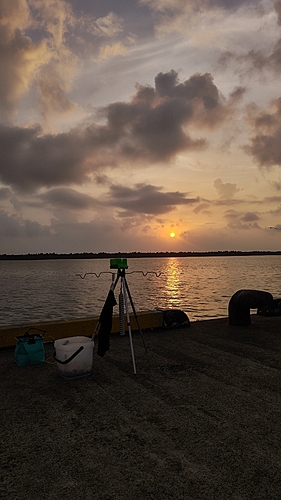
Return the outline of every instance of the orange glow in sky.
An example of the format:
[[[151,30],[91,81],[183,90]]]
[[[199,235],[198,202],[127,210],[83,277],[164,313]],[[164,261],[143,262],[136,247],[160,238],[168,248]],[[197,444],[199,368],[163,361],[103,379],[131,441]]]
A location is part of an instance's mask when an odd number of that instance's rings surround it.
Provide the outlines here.
[[[0,81],[0,254],[111,252],[155,252],[280,250],[280,231],[271,231],[281,227],[280,198],[281,163],[280,118],[280,80],[281,0],[176,1],[168,0],[93,1],[89,0],[16,1],[0,0],[1,22]]]

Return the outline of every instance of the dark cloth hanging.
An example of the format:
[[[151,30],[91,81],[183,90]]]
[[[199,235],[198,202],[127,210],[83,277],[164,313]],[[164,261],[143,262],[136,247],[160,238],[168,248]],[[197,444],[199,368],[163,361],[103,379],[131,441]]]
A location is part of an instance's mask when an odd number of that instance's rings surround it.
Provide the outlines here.
[[[98,337],[98,347],[97,354],[102,358],[107,350],[108,351],[110,347],[110,343],[109,338],[111,332],[112,326],[112,322],[113,308],[117,303],[114,294],[111,289],[109,292],[101,313],[99,318],[100,326]]]

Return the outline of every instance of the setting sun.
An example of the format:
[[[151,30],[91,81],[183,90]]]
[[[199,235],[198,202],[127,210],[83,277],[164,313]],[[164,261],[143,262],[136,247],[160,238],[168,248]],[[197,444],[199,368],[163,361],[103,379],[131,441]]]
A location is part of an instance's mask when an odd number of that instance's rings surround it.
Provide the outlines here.
[[[170,235],[171,238],[174,238],[175,237],[175,233],[173,232],[171,232]]]

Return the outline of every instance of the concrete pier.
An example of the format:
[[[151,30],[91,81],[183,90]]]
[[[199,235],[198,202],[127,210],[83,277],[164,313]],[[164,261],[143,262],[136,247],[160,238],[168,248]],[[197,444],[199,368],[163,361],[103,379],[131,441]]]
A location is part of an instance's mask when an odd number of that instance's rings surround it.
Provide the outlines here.
[[[51,344],[45,346],[47,359],[45,363],[24,367],[15,366],[14,349],[0,350],[1,418],[1,470],[0,497],[6,500],[60,500],[64,498],[90,500],[229,500],[281,500],[281,318],[252,315],[252,325],[245,327],[229,326],[228,318],[190,323],[190,328],[144,332],[147,354],[139,333],[133,334],[137,373],[133,374],[129,340],[127,336],[112,335],[110,349],[102,359],[94,353],[93,373],[87,377],[69,381],[60,377],[52,356],[53,348]]]

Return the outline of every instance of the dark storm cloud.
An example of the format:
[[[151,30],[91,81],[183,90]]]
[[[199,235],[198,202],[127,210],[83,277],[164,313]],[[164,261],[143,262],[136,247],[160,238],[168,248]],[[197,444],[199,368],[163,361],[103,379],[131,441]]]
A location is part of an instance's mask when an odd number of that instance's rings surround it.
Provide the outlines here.
[[[29,237],[27,238],[36,237],[42,237],[50,235],[50,227],[42,225],[36,221],[32,221],[28,219],[23,220],[19,217],[15,215],[9,215],[3,211],[0,211],[0,234],[1,238],[8,237]]]
[[[201,134],[203,129],[210,129],[218,127],[234,113],[233,96],[227,101],[223,99],[210,74],[195,74],[183,83],[179,83],[177,73],[173,70],[168,73],[159,73],[155,79],[155,87],[137,85],[137,91],[130,103],[117,102],[106,107],[101,111],[101,116],[107,119],[107,124],[102,131],[103,138],[110,138],[115,141],[119,154],[127,158],[139,160],[146,159],[151,162],[169,161],[179,152],[190,149],[202,149],[208,145],[204,138],[192,138],[188,131],[189,127],[200,129]],[[235,102],[238,93],[236,89]]]
[[[76,210],[76,211],[101,208],[114,207],[121,209],[118,214],[120,218],[136,216],[141,215],[143,220],[144,215],[151,220],[157,215],[170,212],[180,205],[193,205],[199,201],[199,197],[193,198],[188,198],[186,193],[176,192],[162,192],[162,188],[155,186],[142,183],[130,188],[123,185],[111,185],[108,191],[103,194],[98,200],[84,193],[82,193],[70,188],[55,188],[48,191],[35,197],[35,201],[25,203],[26,206],[40,207],[42,203],[54,209],[60,208],[65,209]]]
[[[252,156],[261,167],[268,167],[276,165],[281,166],[281,98],[272,101],[270,109],[261,111],[253,109],[249,111],[247,119],[252,127],[253,134],[250,140],[250,144],[244,148],[247,153]]]
[[[199,138],[192,139],[185,128],[190,124],[195,125],[199,118],[207,126],[209,121],[216,121],[218,113],[223,107],[216,93],[217,89],[212,80],[211,75],[196,75],[182,85],[178,83],[176,71],[164,74],[160,73],[155,79],[155,88],[137,85],[137,92],[130,103],[114,103],[104,108],[103,113],[107,120],[106,130],[109,137],[115,138],[118,142],[118,150],[121,155],[133,159],[146,159],[153,162],[168,161],[178,153],[185,150],[202,148],[206,146],[206,140]]]
[[[79,210],[90,209],[97,206],[97,201],[89,195],[82,193],[70,188],[54,188],[41,195],[40,198],[44,203],[46,202],[55,206],[60,206],[66,208],[75,209]]]
[[[126,217],[137,213],[140,214],[150,214],[157,215],[167,213],[173,210],[179,205],[191,205],[198,202],[200,198],[187,198],[186,193],[176,192],[162,192],[162,188],[155,186],[143,184],[137,184],[134,188],[130,188],[120,185],[113,185],[110,189],[110,204],[125,210],[120,215]]]
[[[83,162],[86,152],[86,145],[77,132],[71,132],[67,134],[49,135],[42,135],[40,127],[27,128],[13,127],[9,127],[2,125],[0,128],[0,157],[1,159],[0,176],[2,183],[13,185],[17,189],[25,191],[32,190],[38,187],[43,186],[61,185],[66,182],[68,184],[74,182],[80,183],[87,178]]]
[[[99,175],[104,174],[104,168],[117,166],[125,161],[135,161],[138,168],[138,161],[142,166],[160,162],[168,162],[181,152],[193,149],[203,149],[208,143],[201,136],[203,129],[214,129],[220,126],[235,113],[237,101],[243,94],[242,89],[235,89],[227,101],[222,97],[210,74],[195,74],[183,83],[179,83],[177,73],[173,70],[168,73],[159,73],[155,79],[155,87],[138,85],[135,94],[130,102],[117,102],[103,108],[99,114],[105,120],[105,125],[89,124],[73,129],[69,132],[55,135],[44,134],[38,126],[27,128],[0,126],[0,156],[1,160],[0,179],[3,183],[13,186],[18,190],[32,191],[40,187],[49,187],[67,185],[74,183],[80,184],[88,180],[93,172]],[[191,127],[199,130],[200,136],[192,138],[188,132]]]
[[[11,195],[12,194],[9,188],[0,188],[0,200],[8,199]]]

